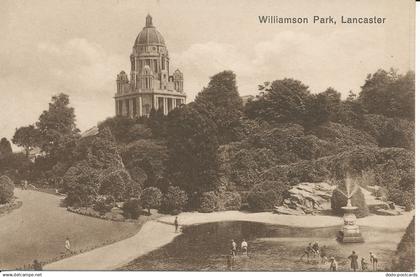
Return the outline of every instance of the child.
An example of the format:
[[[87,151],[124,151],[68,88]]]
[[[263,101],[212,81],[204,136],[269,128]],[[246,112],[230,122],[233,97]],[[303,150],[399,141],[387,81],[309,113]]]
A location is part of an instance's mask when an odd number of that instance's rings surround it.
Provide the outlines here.
[[[337,271],[337,263],[334,257],[331,257],[330,260],[330,271]]]

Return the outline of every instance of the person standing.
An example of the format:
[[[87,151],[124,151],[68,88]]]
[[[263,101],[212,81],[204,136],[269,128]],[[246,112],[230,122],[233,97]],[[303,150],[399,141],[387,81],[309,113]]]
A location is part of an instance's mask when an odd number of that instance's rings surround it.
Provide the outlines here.
[[[237,245],[235,241],[234,240],[233,238],[232,241],[231,248],[233,256],[237,255],[236,254],[237,249]]]
[[[178,231],[179,224],[177,215],[175,218],[174,224],[175,228],[175,233],[179,232]]]
[[[351,260],[350,266],[353,271],[356,271],[358,268],[358,256],[357,256],[355,251],[352,251],[352,254],[347,258]]]
[[[247,254],[247,252],[248,244],[244,238],[241,244],[241,248],[242,254],[248,255]]]
[[[371,252],[369,253],[370,255],[370,261],[372,264],[372,270],[375,271],[377,270],[378,259],[376,255]]]
[[[34,260],[33,265],[33,269],[36,271],[41,271],[42,269],[42,265],[39,261],[38,263],[38,260]]]
[[[65,251],[66,255],[67,253],[71,253],[71,247],[69,238],[67,237],[65,241]]]
[[[330,260],[330,271],[337,271],[337,263],[334,257],[331,257]]]

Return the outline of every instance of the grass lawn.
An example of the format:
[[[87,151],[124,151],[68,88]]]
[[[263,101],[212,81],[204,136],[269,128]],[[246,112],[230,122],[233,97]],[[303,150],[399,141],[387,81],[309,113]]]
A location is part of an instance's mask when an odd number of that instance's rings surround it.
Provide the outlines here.
[[[0,218],[0,269],[10,269],[21,268],[26,264],[31,264],[35,258],[42,262],[58,258],[64,254],[64,244],[67,236],[70,240],[72,250],[77,253],[84,251],[127,238],[138,232],[144,222],[151,218],[142,216],[136,223],[106,221],[69,212],[64,207],[60,207],[60,198],[56,196],[49,194],[31,190],[24,190],[16,189],[15,194],[23,203],[22,207]]]

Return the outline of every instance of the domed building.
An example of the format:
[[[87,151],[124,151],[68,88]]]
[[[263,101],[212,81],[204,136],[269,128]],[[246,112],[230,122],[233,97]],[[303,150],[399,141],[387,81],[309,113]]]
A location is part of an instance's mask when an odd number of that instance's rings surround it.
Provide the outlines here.
[[[185,103],[186,97],[183,88],[183,74],[178,68],[170,75],[169,55],[163,37],[155,27],[152,22],[152,18],[149,14],[146,18],[146,25],[138,35],[134,43],[132,54],[130,56],[131,68],[129,78],[123,70],[117,76],[117,92],[114,97],[115,99],[115,108],[117,116],[126,116],[132,118],[143,116],[149,116],[151,109],[160,110],[166,115],[173,109],[178,106]]]

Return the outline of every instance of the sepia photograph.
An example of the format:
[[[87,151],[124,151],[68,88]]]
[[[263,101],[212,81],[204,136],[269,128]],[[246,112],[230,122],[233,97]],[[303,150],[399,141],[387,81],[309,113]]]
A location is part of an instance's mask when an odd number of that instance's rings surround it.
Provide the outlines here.
[[[410,0],[210,0],[0,0],[0,276],[59,276],[67,272],[111,271],[119,275],[134,271],[163,272],[352,272],[406,272],[406,277],[415,275],[415,0]]]

